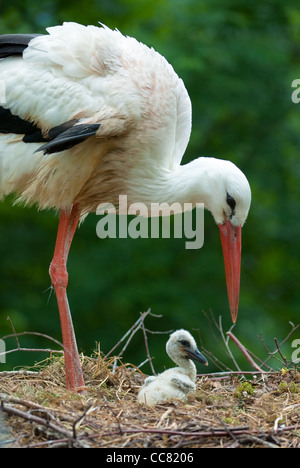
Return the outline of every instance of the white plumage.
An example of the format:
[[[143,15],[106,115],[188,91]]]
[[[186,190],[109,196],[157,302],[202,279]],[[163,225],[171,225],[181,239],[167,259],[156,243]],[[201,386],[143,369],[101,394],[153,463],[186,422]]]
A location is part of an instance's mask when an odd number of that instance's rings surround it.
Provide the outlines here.
[[[20,193],[21,199],[28,203],[36,203],[42,208],[70,209],[74,203],[80,203],[82,212],[95,211],[99,203],[108,202],[117,205],[119,194],[128,194],[129,203],[145,201],[150,202],[149,197],[161,184],[160,197],[166,197],[162,192],[164,180],[180,162],[190,136],[191,122],[190,100],[183,84],[163,57],[151,49],[133,39],[122,36],[120,32],[92,26],[87,27],[72,23],[68,23],[48,29],[49,35],[39,36],[31,40],[22,57],[10,57],[0,62],[0,79],[6,83],[6,101],[3,106],[21,118],[32,121],[45,133],[51,128],[78,118],[77,125],[101,124],[94,137],[69,150],[45,156],[42,151],[35,153],[42,145],[38,142],[27,144],[14,134],[1,138],[2,185],[0,192],[4,196],[12,192]],[[142,180],[147,181],[147,188],[143,194]]]
[[[207,365],[206,359],[198,350],[195,340],[189,332],[181,329],[171,334],[166,346],[166,351],[169,356],[179,367],[171,368],[156,376],[150,376],[145,379],[144,383],[139,392],[138,397],[139,402],[147,405],[152,406],[158,403],[163,403],[171,399],[176,399],[185,400],[188,394],[196,391],[196,367],[191,359],[196,360]]]
[[[67,386],[74,389],[83,385],[74,332],[66,295],[67,277],[66,263],[72,239],[79,219],[103,203],[118,204],[119,195],[126,195],[128,203],[141,202],[150,207],[151,203],[202,203],[211,212],[220,229],[224,254],[230,309],[234,321],[238,311],[241,235],[241,228],[247,217],[251,197],[249,184],[243,173],[232,162],[211,158],[201,157],[185,165],[180,164],[191,133],[191,103],[184,84],[164,57],[136,40],[106,27],[84,26],[74,23],[66,23],[61,26],[48,28],[46,35],[14,35],[0,36],[0,78],[5,94],[0,111],[0,199],[14,192],[22,202],[44,208],[53,207],[61,212],[55,252],[50,268],[51,280],[56,292],[61,318],[67,371]]]

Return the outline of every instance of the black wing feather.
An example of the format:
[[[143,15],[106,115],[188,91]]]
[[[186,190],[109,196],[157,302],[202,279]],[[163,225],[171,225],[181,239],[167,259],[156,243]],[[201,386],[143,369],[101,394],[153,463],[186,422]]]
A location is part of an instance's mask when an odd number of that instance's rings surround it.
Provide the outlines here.
[[[48,141],[43,138],[41,130],[37,126],[32,123],[28,121],[24,120],[17,116],[12,114],[10,110],[0,107],[0,133],[9,134],[9,133],[20,134],[24,134],[23,140],[26,142],[37,142]]]
[[[0,106],[0,133],[7,134],[11,133],[16,134],[23,134],[23,142],[28,143],[48,142],[41,147],[36,151],[43,151],[45,155],[63,151],[69,149],[85,140],[89,137],[95,135],[101,124],[92,124],[88,125],[80,124],[76,125],[79,120],[73,119],[60,125],[56,126],[49,130],[48,134],[44,135],[39,127],[31,122],[23,119],[16,115],[12,114],[10,110]],[[34,38],[41,35],[37,34],[9,34],[7,35],[0,35],[0,59],[15,55],[22,55],[23,51],[27,48],[30,41]]]
[[[14,55],[22,55],[23,52],[27,47],[30,41],[34,38],[41,35],[39,34],[9,34],[5,35],[0,35],[0,59],[8,57]]]
[[[0,107],[0,134],[7,134],[11,133],[16,134],[23,134],[23,141],[26,143],[35,143],[48,142],[35,151],[43,151],[45,155],[60,152],[69,149],[85,140],[89,137],[95,135],[101,124],[77,124],[79,120],[73,119],[50,129],[46,135],[44,135],[38,126],[15,115],[8,109]]]
[[[49,137],[50,141],[36,150],[36,151],[42,151],[46,154],[50,154],[62,151],[69,149],[78,144],[84,141],[89,137],[95,135],[101,124],[79,124],[72,127],[59,133],[57,132],[58,128],[65,127],[68,123],[74,121],[70,121],[60,126],[55,127],[49,131]],[[52,132],[57,135],[52,139],[50,133]]]

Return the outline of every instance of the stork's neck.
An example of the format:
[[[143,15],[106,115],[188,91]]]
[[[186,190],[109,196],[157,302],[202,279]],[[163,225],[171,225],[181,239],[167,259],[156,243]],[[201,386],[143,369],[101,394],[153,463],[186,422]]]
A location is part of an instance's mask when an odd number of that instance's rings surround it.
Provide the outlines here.
[[[167,353],[174,363],[177,364],[182,372],[184,372],[194,383],[196,379],[196,367],[194,363],[191,359],[189,359],[180,353],[177,348],[172,345],[169,342],[166,349]]]
[[[194,383],[196,380],[196,376],[197,372],[196,367],[193,361],[189,359],[185,358],[181,358],[177,357],[177,359],[173,357],[172,356],[172,360],[179,366],[181,371],[184,372]]]
[[[136,185],[130,187],[130,198],[134,202],[142,202],[149,206],[153,203],[180,203],[183,209],[185,204],[192,204],[193,208],[198,203],[203,203],[206,208],[209,206],[211,197],[214,192],[214,188],[217,183],[217,177],[219,172],[216,164],[212,164],[211,160],[218,161],[213,158],[199,158],[187,164],[175,167],[174,169],[169,169],[162,167],[152,166],[145,174],[145,168],[135,168],[135,177],[130,179],[137,181]]]

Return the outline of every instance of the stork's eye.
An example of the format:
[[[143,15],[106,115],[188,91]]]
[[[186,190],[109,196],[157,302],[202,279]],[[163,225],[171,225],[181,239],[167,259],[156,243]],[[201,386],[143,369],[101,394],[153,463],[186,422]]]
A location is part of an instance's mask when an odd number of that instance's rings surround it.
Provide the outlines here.
[[[183,346],[187,347],[191,346],[190,345],[189,341],[185,340],[181,340],[180,342]]]
[[[236,205],[236,201],[235,200],[232,196],[227,193],[227,197],[226,199],[227,203],[230,207],[232,210],[233,211]]]

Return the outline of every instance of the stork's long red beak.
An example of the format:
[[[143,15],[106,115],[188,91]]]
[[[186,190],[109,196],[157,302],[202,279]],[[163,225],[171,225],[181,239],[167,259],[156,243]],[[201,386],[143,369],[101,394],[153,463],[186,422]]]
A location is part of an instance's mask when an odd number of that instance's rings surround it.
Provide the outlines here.
[[[225,223],[219,226],[224,259],[227,288],[228,293],[229,305],[233,323],[235,323],[237,319],[239,301],[240,279],[241,249],[241,226],[235,226],[229,221],[227,219]]]

